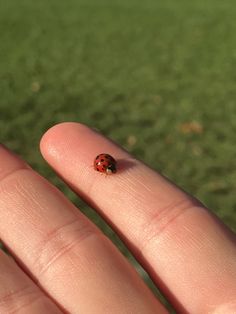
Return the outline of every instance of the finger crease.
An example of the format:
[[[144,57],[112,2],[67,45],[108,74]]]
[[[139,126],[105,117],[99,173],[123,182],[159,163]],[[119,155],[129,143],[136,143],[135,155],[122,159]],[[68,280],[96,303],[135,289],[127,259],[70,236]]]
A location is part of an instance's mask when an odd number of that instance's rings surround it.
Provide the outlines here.
[[[182,199],[177,202],[171,204],[159,210],[146,222],[142,228],[142,236],[143,236],[141,240],[142,244],[139,248],[140,255],[143,255],[150,243],[154,242],[167,228],[172,227],[179,217],[183,215],[191,209],[199,207],[199,202],[191,197]]]
[[[35,255],[37,256],[34,264],[37,270],[38,268],[38,277],[39,277],[46,272],[48,268],[52,266],[58,259],[73,249],[74,246],[82,242],[87,238],[99,232],[94,228],[83,221],[81,226],[81,221],[76,218],[76,220],[71,221],[64,225],[50,232],[44,240],[37,246],[40,253]]]

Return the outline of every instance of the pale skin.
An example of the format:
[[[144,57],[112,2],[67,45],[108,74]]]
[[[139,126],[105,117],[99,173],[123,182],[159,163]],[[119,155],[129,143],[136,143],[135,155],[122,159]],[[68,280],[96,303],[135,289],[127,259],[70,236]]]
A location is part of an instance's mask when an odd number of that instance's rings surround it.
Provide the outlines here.
[[[76,193],[99,212],[119,234],[128,247],[172,304],[178,313],[201,313],[227,314],[236,313],[236,246],[235,235],[214,215],[199,202],[139,161],[133,158],[118,146],[95,131],[83,125],[75,123],[64,123],[52,127],[42,138],[40,146],[43,157]],[[15,259],[0,251],[0,313],[40,314],[44,313],[129,314],[168,313],[165,308],[146,286],[131,265],[111,242],[58,190],[33,170],[23,160],[1,145],[0,150],[0,237]],[[103,151],[115,157],[118,163],[117,173],[107,176],[94,171],[92,166],[94,157]]]

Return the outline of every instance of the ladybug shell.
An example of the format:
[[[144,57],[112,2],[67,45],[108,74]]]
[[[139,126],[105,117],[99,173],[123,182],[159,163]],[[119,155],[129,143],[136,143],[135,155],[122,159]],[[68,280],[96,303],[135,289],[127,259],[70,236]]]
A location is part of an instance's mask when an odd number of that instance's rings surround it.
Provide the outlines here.
[[[114,158],[110,155],[105,153],[102,153],[97,156],[94,161],[94,169],[100,172],[108,174],[116,173],[116,162]]]

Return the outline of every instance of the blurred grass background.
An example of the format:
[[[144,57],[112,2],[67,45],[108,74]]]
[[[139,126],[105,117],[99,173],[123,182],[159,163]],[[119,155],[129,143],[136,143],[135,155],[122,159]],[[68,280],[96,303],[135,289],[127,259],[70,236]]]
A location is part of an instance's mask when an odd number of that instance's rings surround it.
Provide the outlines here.
[[[161,172],[215,211],[232,229],[236,230],[235,200],[236,180],[235,163],[236,121],[236,22],[236,1],[202,0],[167,0],[163,1],[149,0],[75,0],[63,1],[55,0],[34,2],[29,0],[0,1],[0,140],[27,160],[35,169],[55,183],[99,225],[116,242],[116,237],[112,232],[96,215],[59,181],[40,156],[38,145],[41,136],[50,126],[63,121],[78,121],[100,129],[103,133],[119,143],[137,157]]]

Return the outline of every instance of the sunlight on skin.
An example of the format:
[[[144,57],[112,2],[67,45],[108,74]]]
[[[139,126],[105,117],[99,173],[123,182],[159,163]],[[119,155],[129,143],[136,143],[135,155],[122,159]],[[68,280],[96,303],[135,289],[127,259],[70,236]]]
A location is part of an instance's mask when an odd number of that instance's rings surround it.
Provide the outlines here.
[[[50,296],[53,303],[57,303],[64,311],[71,313],[110,313],[109,309],[118,314],[122,312],[133,313],[168,313],[154,296],[128,262],[107,238],[71,203],[67,200],[63,194],[43,178],[28,167],[19,159],[9,151],[1,147],[0,152],[1,164],[0,181],[0,237],[26,273]],[[0,312],[4,305],[5,292],[0,293]],[[10,299],[11,304],[17,301],[18,293]],[[5,287],[4,281],[8,280],[8,276],[2,277],[1,284]],[[27,295],[22,295],[22,303],[27,302]],[[16,281],[18,277],[12,273]]]
[[[52,128],[42,137],[41,148],[44,157],[72,188],[102,215],[119,234],[137,259],[174,306],[178,313],[221,313],[225,308],[235,314],[236,276],[236,259],[235,236],[223,223],[200,203],[160,175],[139,161],[131,157],[128,153],[100,134],[83,125],[74,123],[63,123]],[[0,151],[0,237],[16,259],[20,267],[13,267],[11,279],[13,284],[23,277],[21,290],[28,284],[30,290],[37,296],[44,290],[51,300],[43,301],[43,306],[55,308],[55,304],[68,313],[97,313],[126,313],[149,314],[168,313],[145,285],[133,268],[110,241],[63,194],[8,150],[1,146]],[[103,151],[113,155],[117,162],[117,172],[108,176],[95,171],[93,165],[94,158]],[[3,289],[0,293],[0,308],[6,305],[5,298],[4,281],[8,281],[8,275],[2,276],[1,281]],[[0,258],[1,269],[10,263],[9,256]],[[11,307],[17,302],[17,292],[7,305]],[[22,304],[27,303],[27,296],[22,293]]]

